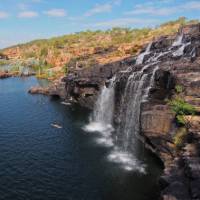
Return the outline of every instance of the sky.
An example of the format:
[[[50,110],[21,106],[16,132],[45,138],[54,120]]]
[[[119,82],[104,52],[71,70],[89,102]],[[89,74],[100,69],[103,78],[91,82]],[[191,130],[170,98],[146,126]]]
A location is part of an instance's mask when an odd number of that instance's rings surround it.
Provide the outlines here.
[[[47,38],[81,31],[89,29],[94,30],[103,30],[115,27],[129,27],[134,28],[149,27],[153,27],[167,21],[176,19],[181,16],[185,16],[189,19],[200,19],[200,0],[0,0],[0,48],[3,48],[12,45],[40,38]]]

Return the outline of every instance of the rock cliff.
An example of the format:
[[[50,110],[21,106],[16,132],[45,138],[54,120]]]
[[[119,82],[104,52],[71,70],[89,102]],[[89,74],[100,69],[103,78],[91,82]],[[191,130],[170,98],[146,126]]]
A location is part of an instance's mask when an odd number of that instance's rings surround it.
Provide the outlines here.
[[[200,145],[200,116],[198,116],[200,104],[200,24],[196,24],[182,27],[177,34],[173,36],[163,36],[153,41],[149,46],[148,52],[145,46],[138,58],[134,57],[127,58],[123,60],[104,65],[99,65],[89,69],[77,70],[65,77],[60,81],[62,90],[53,88],[52,95],[59,95],[60,90],[63,97],[67,100],[74,101],[93,109],[93,107],[100,89],[104,84],[108,83],[109,79],[116,75],[115,99],[115,124],[120,123],[118,117],[119,115],[120,101],[125,93],[127,81],[133,72],[145,68],[142,72],[148,75],[154,73],[154,85],[149,89],[148,98],[141,103],[140,120],[140,139],[145,143],[146,147],[152,150],[163,162],[165,166],[164,173],[160,181],[162,187],[162,199],[170,199],[184,200],[193,199],[200,199],[200,159],[199,155]],[[182,94],[182,98],[187,102],[191,104],[196,108],[197,112],[195,116],[191,116],[191,121],[190,126],[187,131],[187,136],[181,149],[177,149],[174,140],[177,133],[183,131],[175,122],[175,114],[171,109],[166,100],[175,97],[175,85],[180,85],[184,88]],[[58,88],[60,84],[56,84]]]
[[[121,112],[127,112],[127,105],[130,104],[132,96],[126,97],[128,91],[137,92],[141,90],[140,95],[133,95],[135,101],[140,101],[137,105],[133,104],[134,108],[139,107],[135,111],[138,115],[139,131],[138,137],[144,142],[145,146],[157,155],[164,162],[164,173],[160,180],[160,184],[162,188],[162,199],[167,200],[181,200],[200,199],[200,100],[200,24],[195,24],[182,27],[176,35],[172,36],[163,36],[156,39],[146,46],[137,57],[130,57],[123,60],[103,65],[99,65],[86,69],[80,69],[69,73],[67,77],[62,78],[50,87],[48,91],[50,95],[60,96],[67,101],[75,102],[92,109],[102,86],[109,84],[110,79],[115,75],[115,100],[114,123],[116,127],[123,127],[124,117],[120,118]],[[185,120],[190,121],[189,126],[185,127],[180,127],[176,121],[176,116],[169,105],[168,101],[176,97],[176,87],[181,85],[181,97],[183,101],[193,106],[196,110],[195,115],[187,115]],[[177,137],[182,142],[181,147],[177,147],[176,143]]]

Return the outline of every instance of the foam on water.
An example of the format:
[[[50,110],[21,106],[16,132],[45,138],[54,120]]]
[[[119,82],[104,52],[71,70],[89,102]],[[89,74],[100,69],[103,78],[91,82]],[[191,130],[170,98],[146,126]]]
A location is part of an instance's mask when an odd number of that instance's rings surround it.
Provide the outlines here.
[[[105,124],[98,122],[90,122],[88,125],[84,126],[84,128],[83,129],[88,132],[96,132],[101,133],[101,135],[106,137],[111,136],[111,134],[114,130],[114,129],[111,124]]]
[[[145,165],[133,156],[134,155],[130,153],[119,149],[119,148],[115,146],[114,141],[112,137],[112,133],[114,130],[115,129],[111,126],[113,125],[99,123],[97,122],[92,122],[87,125],[83,128],[87,132],[95,133],[93,132],[99,133],[96,138],[96,143],[103,146],[108,147],[113,147],[113,148],[107,157],[108,161],[111,162],[118,164],[123,169],[129,171],[137,171],[144,174],[146,173],[145,169]]]
[[[90,123],[83,128],[86,132],[92,132],[90,133],[94,132],[99,133],[97,138],[96,139],[96,143],[107,147],[112,147],[114,145],[112,137],[112,132],[114,131],[114,127],[113,129],[112,125],[108,124],[104,124],[99,122],[92,122]]]
[[[141,173],[146,173],[145,166],[143,163],[139,162],[139,160],[134,157],[133,154],[123,151],[117,148],[113,148],[115,149],[108,155],[108,160],[110,161],[118,164],[121,165],[122,168],[128,171],[139,171]]]

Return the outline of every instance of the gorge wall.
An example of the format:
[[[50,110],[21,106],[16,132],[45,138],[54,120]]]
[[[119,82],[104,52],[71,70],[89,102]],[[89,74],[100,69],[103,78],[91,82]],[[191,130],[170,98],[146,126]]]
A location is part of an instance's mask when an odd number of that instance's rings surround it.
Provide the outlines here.
[[[66,77],[58,81],[47,91],[51,95],[62,96],[66,101],[75,102],[92,109],[94,106],[102,87],[105,85],[109,87],[111,79],[115,76],[115,84],[112,84],[114,88],[115,96],[113,119],[113,123],[116,128],[118,133],[126,133],[117,135],[124,148],[131,148],[133,138],[137,137],[152,151],[163,161],[165,167],[163,175],[160,180],[162,191],[161,197],[166,200],[179,200],[200,199],[200,106],[200,24],[183,26],[175,36],[164,36],[154,40],[143,49],[138,57],[130,57],[123,60],[103,65],[95,66],[91,68],[73,71]],[[190,120],[190,127],[179,127],[175,120],[175,114],[169,105],[168,100],[173,99],[176,95],[176,88],[177,84],[183,88],[181,92],[181,98],[186,102],[192,105],[196,108],[196,113],[192,116],[187,116]],[[185,132],[187,133],[181,148],[177,148],[175,142],[175,138]]]

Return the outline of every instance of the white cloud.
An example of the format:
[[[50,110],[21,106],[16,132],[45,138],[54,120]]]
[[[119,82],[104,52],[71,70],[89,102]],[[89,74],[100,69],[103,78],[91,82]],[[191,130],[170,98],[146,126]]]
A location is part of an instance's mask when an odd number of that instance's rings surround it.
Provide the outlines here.
[[[4,19],[9,17],[9,14],[8,13],[4,11],[0,11],[0,19]]]
[[[121,5],[122,0],[114,0],[107,3],[103,4],[97,4],[91,9],[86,12],[84,16],[88,17],[91,16],[102,13],[107,13],[111,12],[114,6],[118,6]]]
[[[109,3],[105,4],[96,4],[92,9],[85,13],[85,16],[90,16],[101,13],[111,12],[112,8],[112,5]]]
[[[139,15],[143,14],[156,15],[165,16],[170,15],[176,12],[176,8],[158,8],[151,6],[144,6],[142,7],[135,7],[135,9],[131,11],[125,12],[125,15]]]
[[[185,9],[188,10],[200,10],[200,2],[198,1],[191,1],[189,2],[188,2],[181,7]]]
[[[19,18],[32,18],[40,16],[39,15],[37,12],[33,11],[22,11],[24,12],[20,12],[18,15]]]
[[[44,11],[44,15],[45,14],[49,16],[56,17],[65,17],[67,14],[65,10],[63,9],[50,9],[52,10]]]
[[[188,12],[196,10],[200,10],[200,1],[191,1],[183,4],[179,4],[175,6],[170,4],[171,3],[173,3],[173,1],[169,0],[165,0],[161,1],[151,1],[145,4],[141,4],[137,5],[133,8],[133,10],[125,12],[124,14],[127,15],[143,15],[162,16],[169,16],[176,13],[181,13]],[[163,5],[163,3],[168,4],[165,8]],[[163,2],[162,3],[162,4],[159,3]]]
[[[147,19],[131,18],[117,18],[119,19],[110,20],[102,22],[99,22],[95,24],[94,24],[90,26],[97,27],[102,27],[106,28],[117,27],[126,27],[132,25],[134,26],[135,25],[137,26],[142,24],[142,26],[153,26],[159,23],[159,20],[153,19]]]

